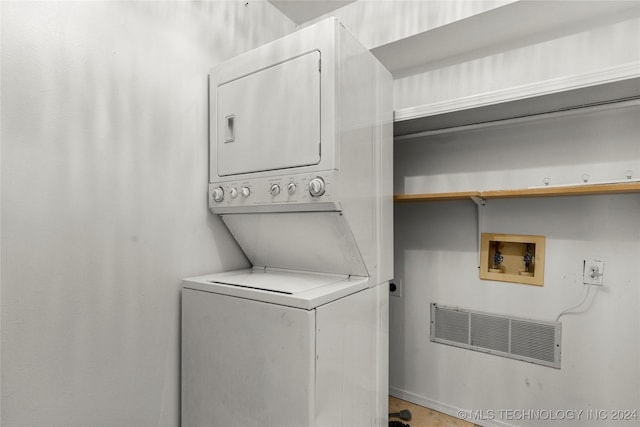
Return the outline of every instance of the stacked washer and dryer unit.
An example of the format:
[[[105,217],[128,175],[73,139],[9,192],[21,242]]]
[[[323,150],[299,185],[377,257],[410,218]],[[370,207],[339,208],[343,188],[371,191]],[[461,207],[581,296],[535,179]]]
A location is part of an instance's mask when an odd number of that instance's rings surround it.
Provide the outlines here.
[[[182,427],[240,426],[245,427],[291,426],[296,427],[382,426],[387,424],[388,368],[388,281],[393,277],[392,232],[392,79],[390,73],[335,19],[327,19],[215,67],[210,73],[210,165],[209,208],[220,216],[252,264],[252,268],[184,279],[182,298]]]

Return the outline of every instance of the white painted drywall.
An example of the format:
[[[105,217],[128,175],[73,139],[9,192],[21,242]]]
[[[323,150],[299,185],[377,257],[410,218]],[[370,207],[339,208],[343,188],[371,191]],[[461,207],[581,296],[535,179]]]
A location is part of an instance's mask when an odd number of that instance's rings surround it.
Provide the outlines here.
[[[183,277],[247,266],[247,261],[221,222],[207,211],[207,72],[215,64],[292,31],[295,26],[267,2],[136,1],[126,2],[5,2],[1,3],[2,163],[1,175],[2,373],[0,424],[4,427],[23,426],[179,426],[180,284]]]
[[[531,84],[604,71],[630,65],[640,71],[640,1],[636,8],[628,9],[585,22],[581,22],[532,35],[526,38],[503,40],[498,44],[440,60],[424,66],[420,72],[396,79],[394,83],[394,109],[399,109],[444,101],[517,88],[525,88]]]
[[[547,177],[551,185],[583,183],[583,174],[591,183],[626,179],[626,170],[632,170],[636,179],[640,177],[640,104],[636,102],[617,107],[612,106],[595,108],[586,113],[579,110],[557,116],[552,115],[524,123],[517,123],[476,130],[471,130],[439,134],[411,142],[399,140],[395,145],[394,193],[401,194],[526,188],[532,186],[543,186]]]
[[[550,425],[550,421],[527,421],[499,411],[505,409],[584,410],[581,420],[563,421],[563,425],[602,425],[602,421],[587,421],[587,410],[639,409],[640,383],[640,271],[640,194],[528,199],[489,200],[483,209],[481,231],[495,233],[546,235],[545,279],[542,287],[478,280],[477,206],[471,201],[439,202],[396,205],[395,216],[395,273],[403,282],[403,297],[390,299],[390,383],[391,393],[455,415],[458,410],[484,410],[485,420],[475,419],[482,425]],[[631,168],[636,179],[640,174],[640,106],[479,130],[446,134],[395,145],[396,192],[430,192],[524,187],[541,184],[546,175],[555,183],[580,182],[583,173],[590,173],[590,180],[624,179],[626,170]],[[586,289],[582,283],[582,263],[584,259],[605,261],[604,287],[590,293],[584,314],[562,316],[562,366],[559,370],[429,342],[429,303],[551,321],[563,310],[580,303]],[[637,418],[627,425],[639,425]]]
[[[517,0],[458,0],[454,1],[442,0],[417,1],[413,0],[379,0],[375,1],[359,0],[337,9],[310,21],[303,25],[309,25],[330,16],[337,17],[354,36],[366,47],[370,49],[440,27],[444,26],[516,1]]]

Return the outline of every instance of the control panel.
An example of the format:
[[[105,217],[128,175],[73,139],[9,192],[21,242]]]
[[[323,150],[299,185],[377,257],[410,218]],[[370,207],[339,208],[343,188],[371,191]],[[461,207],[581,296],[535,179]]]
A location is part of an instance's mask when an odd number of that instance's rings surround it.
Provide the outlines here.
[[[314,205],[323,210],[328,209],[335,209],[336,191],[334,187],[336,170],[316,173],[296,174],[232,181],[209,183],[209,208],[215,212],[232,212],[253,211],[257,209],[279,211],[296,209],[301,204],[307,204],[306,208],[299,208],[303,210],[313,209]],[[269,206],[275,206],[271,210]]]

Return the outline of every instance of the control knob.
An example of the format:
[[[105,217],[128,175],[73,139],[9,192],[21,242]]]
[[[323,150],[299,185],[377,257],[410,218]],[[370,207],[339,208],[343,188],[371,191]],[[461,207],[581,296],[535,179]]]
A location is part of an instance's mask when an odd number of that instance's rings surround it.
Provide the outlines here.
[[[238,191],[234,186],[232,189],[231,187],[230,194],[231,198],[235,198],[234,199],[238,196]]]
[[[322,196],[325,192],[325,184],[324,180],[320,177],[315,177],[310,181],[309,186],[309,193],[314,197],[318,197]]]
[[[218,203],[222,202],[224,199],[224,191],[222,187],[216,187],[212,192],[212,197],[215,202]]]
[[[288,192],[291,196],[292,195],[296,192],[296,185],[294,182],[290,182],[287,187]]]
[[[272,196],[276,196],[279,194],[281,190],[279,185],[277,184],[272,184],[269,191]]]
[[[251,191],[249,187],[244,186],[244,187],[241,188],[241,196],[244,198],[248,198],[251,193]]]

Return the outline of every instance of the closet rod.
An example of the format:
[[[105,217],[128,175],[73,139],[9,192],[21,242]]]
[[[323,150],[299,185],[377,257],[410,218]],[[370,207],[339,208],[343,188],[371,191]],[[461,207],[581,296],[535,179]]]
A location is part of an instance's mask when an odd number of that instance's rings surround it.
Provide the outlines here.
[[[474,130],[503,125],[516,124],[548,118],[555,118],[568,116],[577,114],[602,111],[613,109],[634,107],[640,105],[640,97],[632,97],[611,101],[606,101],[598,103],[575,106],[547,112],[490,121],[478,123],[463,125],[447,128],[424,131],[396,136],[394,137],[394,141],[401,141],[442,134],[466,130]],[[464,110],[457,112],[463,114]]]

